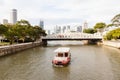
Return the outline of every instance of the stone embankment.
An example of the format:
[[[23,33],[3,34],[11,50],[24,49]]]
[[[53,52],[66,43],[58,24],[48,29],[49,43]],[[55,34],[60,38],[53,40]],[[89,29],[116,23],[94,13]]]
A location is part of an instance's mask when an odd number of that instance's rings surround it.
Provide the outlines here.
[[[41,42],[32,42],[28,43],[24,43],[11,45],[4,46],[0,46],[0,56],[2,56],[10,54],[17,52],[22,51],[26,49],[32,48],[38,46],[39,46],[43,43]]]
[[[113,47],[120,49],[120,41],[103,41],[103,45],[105,45]]]

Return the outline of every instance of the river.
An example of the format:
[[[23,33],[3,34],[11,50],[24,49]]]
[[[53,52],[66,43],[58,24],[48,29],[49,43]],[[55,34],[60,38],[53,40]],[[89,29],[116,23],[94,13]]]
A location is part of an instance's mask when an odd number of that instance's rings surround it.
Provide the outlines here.
[[[118,49],[106,46],[90,45],[84,45],[80,42],[76,41],[69,42],[71,41],[50,41],[52,42],[48,42],[48,46],[46,47],[38,47],[22,51],[15,54],[10,55],[2,57],[0,57],[0,80],[120,80],[120,50]],[[53,58],[54,54],[53,52],[56,48],[60,47],[70,47],[71,51],[71,58],[72,58],[71,62],[68,66],[62,67],[53,67],[51,62]]]

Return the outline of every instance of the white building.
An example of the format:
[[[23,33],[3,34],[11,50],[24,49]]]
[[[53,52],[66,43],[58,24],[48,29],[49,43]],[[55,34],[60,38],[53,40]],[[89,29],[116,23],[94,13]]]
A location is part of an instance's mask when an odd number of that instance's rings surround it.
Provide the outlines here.
[[[75,31],[79,32],[82,32],[82,26],[77,26],[77,30]]]
[[[39,26],[43,29],[44,29],[44,21],[42,20],[40,20]]]
[[[8,20],[7,19],[3,19],[3,24],[8,24]]]
[[[88,23],[85,21],[82,27],[82,33],[83,31],[83,30],[88,28]]]
[[[11,16],[11,23],[14,24],[17,22],[17,10],[16,9],[12,9],[11,14],[10,18]]]

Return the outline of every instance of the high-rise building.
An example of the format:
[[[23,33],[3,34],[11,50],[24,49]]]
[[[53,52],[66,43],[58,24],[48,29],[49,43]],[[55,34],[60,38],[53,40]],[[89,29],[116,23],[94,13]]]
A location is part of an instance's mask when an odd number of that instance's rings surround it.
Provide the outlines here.
[[[66,26],[63,26],[62,30],[63,34],[64,32],[65,34]]]
[[[88,23],[85,21],[82,28],[82,32],[85,31],[83,30],[88,28]]]
[[[50,30],[48,30],[48,35],[50,35]]]
[[[17,10],[16,9],[12,9],[11,14],[11,23],[14,24],[17,22]]]
[[[3,19],[3,24],[8,24],[8,20],[7,19]]]
[[[68,25],[67,28],[67,30],[70,30],[70,25]]]
[[[43,29],[44,29],[44,21],[40,20],[39,26]]]
[[[77,32],[82,32],[82,26],[77,26]]]
[[[60,33],[61,33],[61,26],[57,26],[57,24],[54,28],[54,30],[55,34]]]

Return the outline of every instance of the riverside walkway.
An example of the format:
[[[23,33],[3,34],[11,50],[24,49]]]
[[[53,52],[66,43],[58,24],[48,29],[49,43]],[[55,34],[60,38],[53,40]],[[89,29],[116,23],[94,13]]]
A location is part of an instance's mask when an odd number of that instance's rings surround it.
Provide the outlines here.
[[[30,43],[26,43],[16,44],[4,46],[0,46],[0,56],[4,56],[5,55],[14,53],[20,51],[31,48],[38,46],[42,45],[41,44],[41,42],[28,42]]]
[[[114,47],[120,49],[120,41],[103,41],[103,44],[109,46]]]

